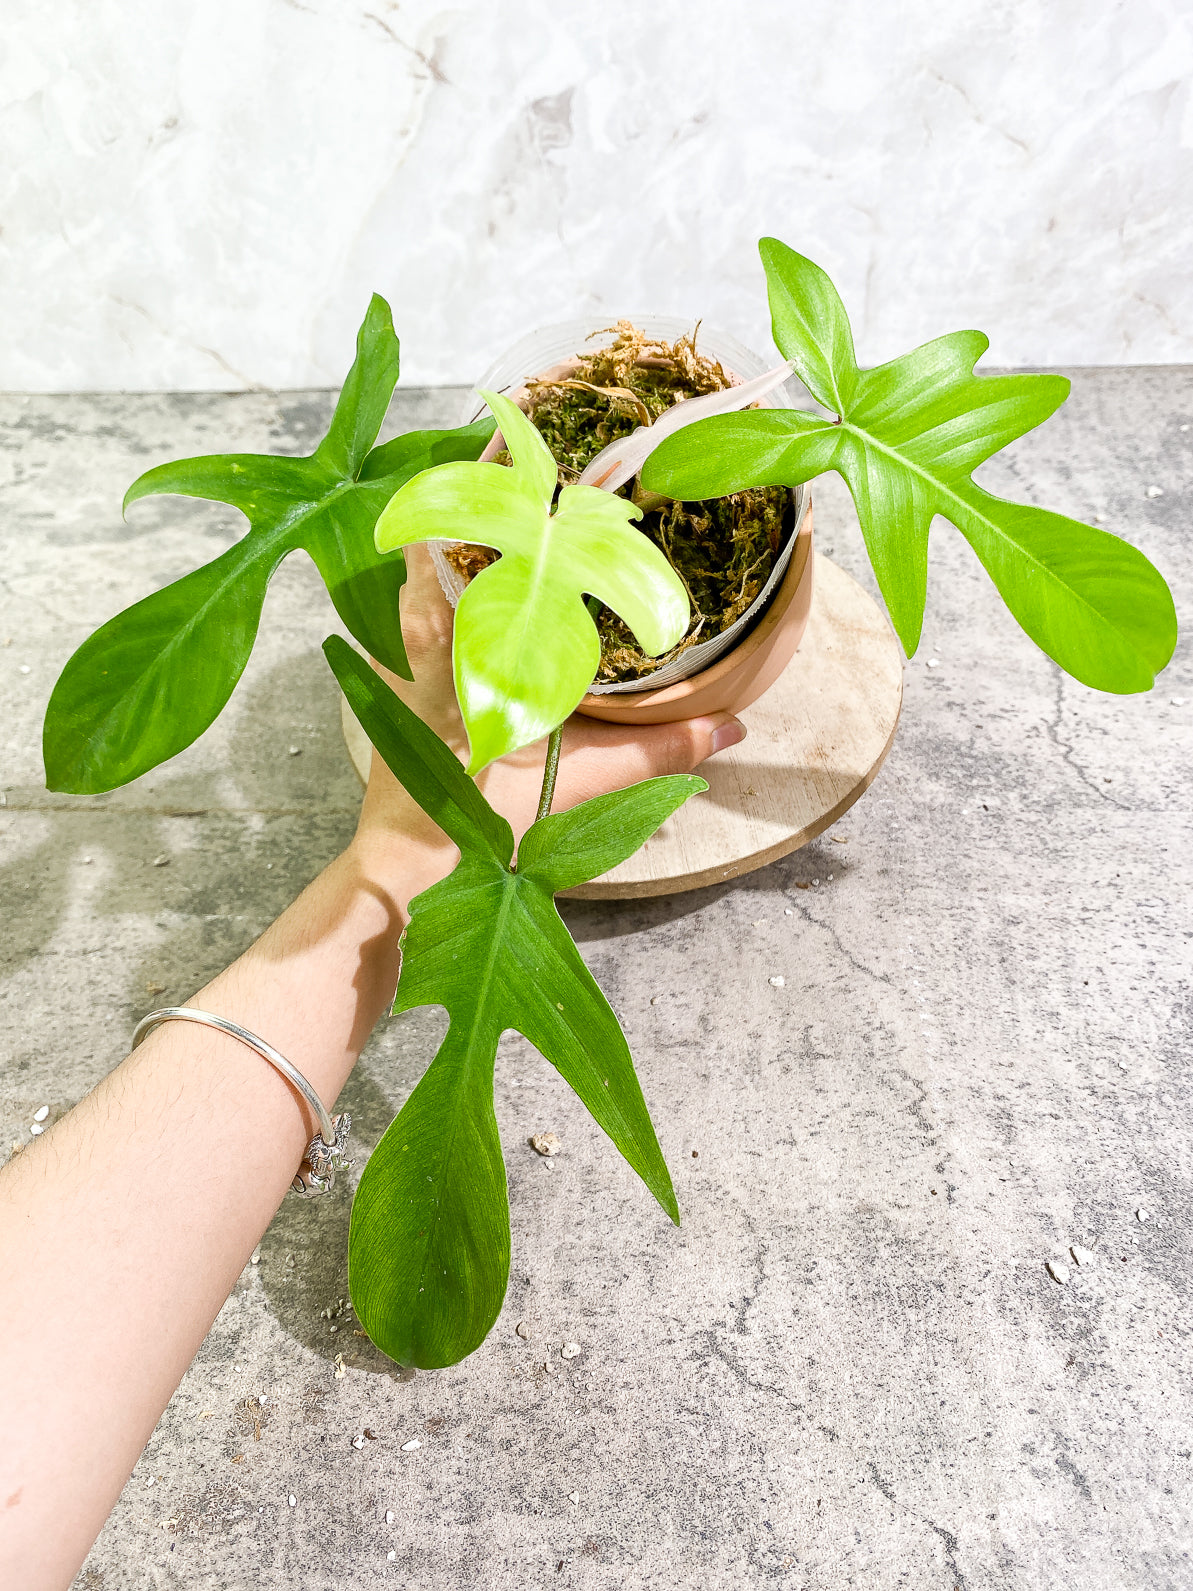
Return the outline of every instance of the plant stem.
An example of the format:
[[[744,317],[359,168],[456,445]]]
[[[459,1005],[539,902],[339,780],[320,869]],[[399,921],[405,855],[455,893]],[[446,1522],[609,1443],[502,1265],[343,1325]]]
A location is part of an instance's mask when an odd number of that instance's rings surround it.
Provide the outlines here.
[[[536,821],[543,819],[550,813],[557,775],[562,737],[562,724],[553,730],[548,740],[543,785],[536,817]]]

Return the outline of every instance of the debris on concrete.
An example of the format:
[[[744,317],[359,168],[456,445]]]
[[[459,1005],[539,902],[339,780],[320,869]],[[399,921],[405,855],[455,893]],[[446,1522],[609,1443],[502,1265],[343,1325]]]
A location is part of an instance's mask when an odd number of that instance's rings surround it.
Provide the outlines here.
[[[1069,1251],[1074,1261],[1079,1267],[1093,1265],[1096,1260],[1096,1255],[1093,1251],[1078,1244],[1072,1244]]]
[[[393,1509],[387,1509],[385,1512],[384,1519],[386,1524],[391,1525],[395,1522],[395,1513]]]
[[[1062,1262],[1049,1260],[1046,1264],[1046,1269],[1054,1281],[1060,1285],[1065,1285],[1070,1279],[1070,1268]]]
[[[417,1438],[413,1438],[400,1446],[402,1452],[409,1453],[420,1449],[421,1445],[421,1441]]]
[[[776,975],[768,978],[768,983],[772,986],[778,988],[785,988],[785,977],[782,975]]]
[[[169,864],[170,858],[166,855],[162,854],[154,858],[152,865],[156,867],[161,867]]]
[[[515,1331],[516,1335],[523,1340],[529,1340],[530,1336],[530,1329],[528,1323],[524,1321],[520,1321],[516,1324]]]
[[[289,1508],[295,1508],[297,1499],[294,1493],[290,1493],[287,1500]]]
[[[345,1366],[342,1354],[337,1353],[335,1357],[335,1362],[334,1379],[343,1379],[345,1375]]]
[[[1145,1223],[1151,1219],[1151,1213],[1146,1207],[1141,1207],[1135,1210],[1136,1219],[1141,1223]]]
[[[577,1358],[581,1352],[581,1348],[579,1344],[573,1341],[569,1341],[564,1344],[561,1349],[561,1357],[565,1360],[571,1360]]]
[[[363,1434],[357,1434],[352,1440],[351,1444],[354,1449],[358,1451],[363,1450],[365,1439]]]
[[[580,1499],[578,1491],[573,1491],[568,1494],[569,1501],[574,1505],[577,1505]]]
[[[34,1122],[36,1123],[31,1124],[29,1130],[32,1136],[36,1137],[42,1134],[45,1130],[44,1125]]]
[[[288,754],[292,757],[297,756],[301,754],[301,748],[296,745],[290,745],[288,749]]]
[[[1164,495],[1164,488],[1153,484],[1146,487],[1145,496],[1149,499],[1155,499]]]
[[[33,1117],[34,1123],[41,1123],[45,1121],[49,1114],[49,1105],[43,1105],[36,1110]]]
[[[547,1157],[557,1155],[562,1147],[561,1140],[553,1131],[542,1134],[532,1135],[529,1140],[530,1145],[540,1156]]]

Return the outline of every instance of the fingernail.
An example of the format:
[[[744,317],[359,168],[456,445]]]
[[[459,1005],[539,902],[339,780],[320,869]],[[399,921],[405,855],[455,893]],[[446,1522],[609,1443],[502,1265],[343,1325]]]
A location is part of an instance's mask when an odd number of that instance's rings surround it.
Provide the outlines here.
[[[746,727],[739,721],[734,719],[717,727],[711,738],[711,754],[715,754],[741,742],[746,737]]]

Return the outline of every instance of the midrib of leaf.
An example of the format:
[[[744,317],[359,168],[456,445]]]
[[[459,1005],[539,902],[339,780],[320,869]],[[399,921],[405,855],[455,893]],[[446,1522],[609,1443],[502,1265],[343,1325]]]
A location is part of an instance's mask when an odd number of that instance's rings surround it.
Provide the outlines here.
[[[549,587],[550,544],[553,536],[557,531],[553,516],[548,509],[546,513],[547,534],[538,539],[531,575],[527,586],[528,600],[520,606],[521,623],[519,633],[518,651],[520,655],[527,636],[534,627],[534,608],[544,587]]]
[[[180,648],[188,644],[192,634],[212,607],[222,602],[225,592],[249,569],[274,557],[276,563],[304,546],[298,529],[311,517],[321,512],[357,483],[344,478],[315,502],[304,505],[267,531],[250,530],[232,547],[243,550],[241,560],[230,569],[226,578],[218,582],[154,655],[154,667],[159,667]],[[98,721],[96,731],[84,742],[88,755],[107,738],[107,728],[119,710],[119,702]],[[147,670],[143,670],[138,678],[138,688],[142,686]]]
[[[501,871],[498,876],[502,889],[502,899],[495,918],[487,956],[479,982],[477,999],[469,1021],[467,1039],[463,1049],[460,1073],[462,1080],[471,1071],[477,1050],[486,1051],[488,1047],[486,1026],[482,1020],[493,979],[505,922],[517,889],[516,878]],[[443,1163],[449,1163],[454,1150],[454,1144],[459,1131],[462,1107],[467,1091],[463,1086],[454,1090],[450,1129]],[[424,1257],[419,1273],[420,1293],[426,1282],[431,1243],[424,1247]],[[453,1011],[450,1015],[450,1026],[454,1026],[457,1019]],[[442,1217],[437,1213],[435,1219],[437,1228]]]
[[[154,655],[154,662],[149,667],[160,667],[162,660],[168,659],[177,648],[185,643],[210,607],[219,602],[224,592],[246,569],[263,561],[276,550],[272,541],[264,542],[256,549],[249,545],[254,539],[251,532],[232,546],[245,548],[244,556],[225,580],[220,581],[198,607],[191,612],[182,626],[172,632],[165,644]],[[129,700],[129,693],[125,693],[102,719],[97,721],[97,729],[84,743],[88,754],[106,738],[107,727],[119,711],[120,703]],[[141,693],[149,669],[144,669],[138,674],[136,696]],[[278,561],[295,548],[289,547],[278,555]]]
[[[1007,534],[998,523],[922,466],[908,459],[899,451],[846,419],[842,423],[844,429],[893,459],[933,488],[934,496],[943,496],[960,511],[955,523],[964,534],[964,525],[958,522],[967,518],[987,526],[1002,542],[1053,584],[1080,603],[1103,627],[1114,629],[1107,617],[1090,603],[1077,588],[1067,583],[1054,571],[1036,557],[1022,544]],[[971,479],[970,483],[974,490],[997,501],[993,494],[987,493]]]

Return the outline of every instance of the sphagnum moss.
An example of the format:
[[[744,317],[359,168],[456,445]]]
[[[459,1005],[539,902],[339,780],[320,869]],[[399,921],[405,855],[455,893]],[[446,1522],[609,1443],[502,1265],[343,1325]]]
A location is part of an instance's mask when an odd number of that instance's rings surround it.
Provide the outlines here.
[[[642,492],[631,483],[620,489],[644,510],[638,527],[663,551],[686,585],[693,610],[689,629],[677,647],[662,658],[647,658],[628,629],[610,609],[600,607],[596,620],[601,642],[600,682],[611,683],[642,678],[698,642],[710,639],[732,625],[754,602],[770,575],[790,519],[791,491],[783,487],[759,488],[708,501],[682,502]],[[564,380],[528,382],[528,414],[558,462],[560,487],[574,482],[597,453],[678,402],[731,386],[723,366],[697,351],[698,329],[673,343],[653,339],[627,321],[618,321],[611,345],[581,358],[575,372]],[[468,580],[498,556],[487,548],[462,544],[447,551],[449,562]]]

